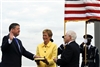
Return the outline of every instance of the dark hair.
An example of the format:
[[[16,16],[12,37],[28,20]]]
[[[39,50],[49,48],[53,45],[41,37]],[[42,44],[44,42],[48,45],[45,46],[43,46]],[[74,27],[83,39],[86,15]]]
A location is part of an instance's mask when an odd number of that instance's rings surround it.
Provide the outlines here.
[[[17,23],[12,23],[9,27],[9,31],[17,26],[21,26]]]

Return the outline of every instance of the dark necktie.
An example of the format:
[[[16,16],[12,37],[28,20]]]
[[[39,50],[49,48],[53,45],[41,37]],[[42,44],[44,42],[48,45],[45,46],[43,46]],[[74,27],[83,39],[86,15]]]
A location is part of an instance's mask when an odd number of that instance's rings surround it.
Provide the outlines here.
[[[21,52],[20,46],[17,39],[18,38],[14,38],[17,44],[19,51]]]

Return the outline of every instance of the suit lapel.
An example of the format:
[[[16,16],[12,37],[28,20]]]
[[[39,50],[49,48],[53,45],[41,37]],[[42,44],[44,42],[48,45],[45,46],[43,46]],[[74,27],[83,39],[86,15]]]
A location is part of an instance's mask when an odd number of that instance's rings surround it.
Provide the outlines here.
[[[20,54],[22,54],[22,50],[21,42],[18,40],[20,46],[20,50],[21,50],[20,52],[19,50]]]
[[[13,38],[13,43],[12,41],[13,45],[13,46],[15,50],[19,55],[20,53],[16,42]]]

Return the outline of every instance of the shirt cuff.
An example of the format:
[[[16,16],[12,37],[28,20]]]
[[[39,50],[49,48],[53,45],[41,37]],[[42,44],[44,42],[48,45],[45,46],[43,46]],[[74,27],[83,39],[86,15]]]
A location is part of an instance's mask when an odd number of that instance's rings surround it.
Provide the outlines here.
[[[33,55],[33,60],[35,57],[35,55]]]
[[[8,43],[11,44],[12,40],[8,39]]]

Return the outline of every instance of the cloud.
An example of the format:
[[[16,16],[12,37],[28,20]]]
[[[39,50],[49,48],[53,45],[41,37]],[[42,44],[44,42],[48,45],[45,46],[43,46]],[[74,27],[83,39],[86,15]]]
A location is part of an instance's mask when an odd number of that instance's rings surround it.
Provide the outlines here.
[[[3,2],[2,5],[2,34],[3,36],[8,34],[9,33],[8,30],[10,24],[13,23],[19,23],[21,27],[21,31],[19,36],[17,37],[20,39],[21,39],[23,44],[26,49],[33,53],[35,53],[37,45],[42,42],[43,42],[42,37],[42,31],[47,28],[51,29],[53,31],[54,35],[53,37],[56,43],[58,41],[59,44],[60,40],[56,40],[56,38],[59,39],[63,40],[62,39],[61,37],[63,33],[63,9],[62,11],[63,7],[62,9],[63,5],[63,1],[61,4],[57,2],[27,2],[29,3],[23,2]],[[25,59],[23,59],[23,65],[29,65],[27,62],[29,61],[31,65],[35,65],[35,63],[31,62],[28,59],[28,61]],[[61,10],[58,9],[61,8]],[[62,19],[59,19],[60,18]]]
[[[25,0],[8,0],[10,1],[6,0],[1,0],[3,1],[2,4],[2,34],[3,36],[8,34],[9,33],[8,29],[10,24],[13,23],[19,23],[20,25],[20,27],[21,31],[19,36],[17,37],[20,39],[21,39],[23,44],[26,49],[33,53],[35,53],[37,45],[41,43],[42,41],[43,43],[42,36],[42,31],[47,28],[51,29],[53,33],[53,37],[54,41],[58,46],[63,43],[62,35],[64,35],[64,19],[63,21],[64,17],[64,2],[61,0],[40,0],[42,1],[38,0],[37,1],[35,0],[27,0],[27,1],[33,1],[31,2],[24,2]],[[77,42],[80,44],[83,40],[82,36],[84,35],[84,27],[85,23],[83,22],[69,22],[67,23],[66,24],[66,30],[74,30],[77,34]],[[37,65],[31,61],[27,59],[23,58],[23,65],[27,65],[30,66]],[[89,25],[89,29],[88,32],[93,34],[93,31],[89,30],[94,28],[92,23],[92,25]],[[6,1],[8,2],[3,2]]]

